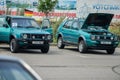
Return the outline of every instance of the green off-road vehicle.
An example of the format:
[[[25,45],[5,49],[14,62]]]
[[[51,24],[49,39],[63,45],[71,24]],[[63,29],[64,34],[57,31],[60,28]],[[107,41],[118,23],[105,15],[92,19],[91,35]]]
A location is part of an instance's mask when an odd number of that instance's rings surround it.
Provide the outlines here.
[[[47,53],[49,50],[49,43],[51,40],[51,36],[52,38],[51,34],[44,30],[42,30],[35,20],[32,18],[21,16],[1,16],[0,19],[0,43],[8,43],[10,45],[10,49],[12,53],[18,52],[20,48],[21,49],[40,49],[42,53]]]
[[[73,45],[78,47],[79,52],[83,53],[87,51],[89,49],[95,49],[102,50],[106,50],[108,54],[113,54],[115,50],[115,49],[118,45],[119,44],[118,37],[114,34],[108,31],[108,29],[110,25],[110,23],[114,15],[113,14],[103,13],[90,13],[87,17],[86,19],[67,19],[62,22],[57,31],[57,42],[58,42],[57,44],[58,48],[62,49],[63,48],[67,45]]]

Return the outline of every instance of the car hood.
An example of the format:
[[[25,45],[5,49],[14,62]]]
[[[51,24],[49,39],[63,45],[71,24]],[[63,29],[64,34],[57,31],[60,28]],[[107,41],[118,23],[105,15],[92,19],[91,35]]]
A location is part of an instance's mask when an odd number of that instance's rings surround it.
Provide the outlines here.
[[[21,33],[25,33],[36,34],[48,34],[50,33],[39,28],[13,28],[13,30],[12,28],[13,32]]]
[[[108,29],[109,26],[112,19],[114,15],[115,14],[101,13],[90,13],[87,17],[82,27],[80,28],[84,29],[88,29],[89,27],[90,26],[94,26],[92,27],[96,26],[101,27],[104,29]]]

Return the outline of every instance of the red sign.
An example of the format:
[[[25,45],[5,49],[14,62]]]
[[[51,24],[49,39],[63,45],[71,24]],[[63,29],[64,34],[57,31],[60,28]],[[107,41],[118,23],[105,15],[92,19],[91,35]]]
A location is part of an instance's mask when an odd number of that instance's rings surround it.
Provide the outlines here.
[[[76,17],[76,13],[64,13],[52,12],[53,13],[49,13],[48,16],[59,17],[65,16],[68,17]],[[33,12],[33,16],[45,16],[45,14],[41,12]]]
[[[1,15],[5,14],[5,11],[0,11],[0,15]]]
[[[120,19],[120,15],[114,15],[115,20],[116,19]]]

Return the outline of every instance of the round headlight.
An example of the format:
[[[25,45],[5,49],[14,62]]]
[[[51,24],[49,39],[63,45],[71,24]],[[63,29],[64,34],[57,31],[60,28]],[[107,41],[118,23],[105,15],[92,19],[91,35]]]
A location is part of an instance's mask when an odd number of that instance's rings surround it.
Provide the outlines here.
[[[35,36],[32,36],[33,39],[35,39]]]
[[[107,33],[103,33],[103,35],[107,35]]]
[[[51,39],[51,35],[48,35],[47,38],[49,41]]]
[[[97,40],[101,39],[100,38],[100,36],[97,36]]]
[[[42,36],[42,39],[45,39],[45,36]]]
[[[95,35],[91,35],[91,39],[94,40],[95,40]]]
[[[115,38],[111,37],[111,41],[112,40]]]
[[[26,39],[27,39],[27,34],[23,34],[23,38]]]

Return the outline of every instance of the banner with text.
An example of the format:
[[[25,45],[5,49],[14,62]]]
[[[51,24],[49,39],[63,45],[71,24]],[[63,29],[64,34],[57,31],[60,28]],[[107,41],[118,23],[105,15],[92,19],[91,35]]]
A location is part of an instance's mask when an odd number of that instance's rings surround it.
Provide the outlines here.
[[[77,0],[77,17],[85,17],[90,13],[96,13],[94,12],[101,13],[111,13],[115,14],[114,19],[120,19],[120,0],[91,0],[93,1],[87,0]]]

